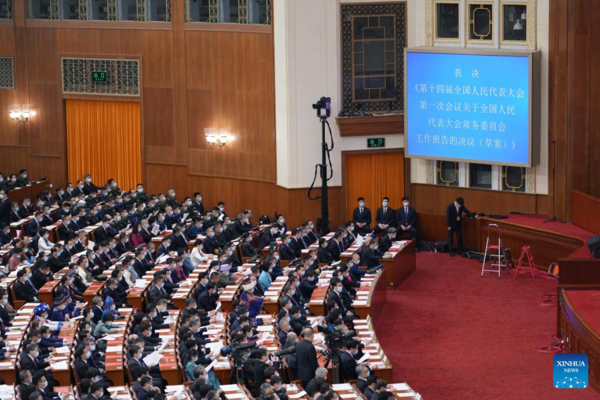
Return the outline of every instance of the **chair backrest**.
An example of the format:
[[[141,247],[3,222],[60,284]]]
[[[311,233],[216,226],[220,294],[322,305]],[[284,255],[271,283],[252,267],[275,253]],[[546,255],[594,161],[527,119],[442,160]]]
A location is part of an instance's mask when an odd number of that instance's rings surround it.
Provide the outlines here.
[[[13,308],[16,310],[18,310],[23,307],[26,302],[22,300],[18,300],[14,288],[14,282],[10,284],[10,290],[11,296],[13,300]]]

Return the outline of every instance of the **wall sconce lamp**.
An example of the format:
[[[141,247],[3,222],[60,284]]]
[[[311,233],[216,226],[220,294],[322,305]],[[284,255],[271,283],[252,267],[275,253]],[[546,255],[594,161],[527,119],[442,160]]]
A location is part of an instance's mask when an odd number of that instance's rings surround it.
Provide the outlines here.
[[[35,116],[36,112],[30,109],[30,105],[26,104],[20,105],[21,104],[9,105],[9,114],[11,119],[17,121],[24,122],[28,121],[30,116]]]
[[[230,135],[227,129],[221,129],[218,131],[214,128],[204,128],[206,140],[211,144],[222,147],[226,145],[228,141],[229,142],[235,140],[235,137],[232,135]]]

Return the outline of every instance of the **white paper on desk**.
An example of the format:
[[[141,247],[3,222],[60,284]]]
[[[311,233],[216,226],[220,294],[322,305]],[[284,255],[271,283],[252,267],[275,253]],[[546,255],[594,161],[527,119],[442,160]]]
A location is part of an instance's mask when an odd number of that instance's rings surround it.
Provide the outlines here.
[[[171,324],[173,321],[171,317],[172,316],[168,316],[164,318],[164,324]]]
[[[357,396],[354,394],[340,394],[339,397],[343,399],[355,398]]]
[[[219,352],[224,346],[222,341],[216,341],[218,342],[214,342],[206,344],[205,347],[209,349],[211,353],[212,352]]]
[[[395,396],[400,397],[415,397],[416,395],[416,393],[412,392],[407,392],[403,393],[394,393]]]
[[[70,354],[70,351],[68,346],[64,346],[62,347],[56,348],[56,350],[57,354],[61,354],[66,355]]]
[[[220,385],[220,387],[222,390],[226,392],[241,391],[239,387],[237,385],[233,384],[228,384],[230,385]]]
[[[218,359],[213,360],[206,368],[205,366],[205,371],[209,371],[218,363]]]
[[[148,286],[148,281],[147,281],[144,279],[137,279],[134,285],[135,288],[146,288],[147,284]]]
[[[118,345],[116,346],[107,346],[106,350],[107,354],[109,352],[122,352],[122,345]]]
[[[363,305],[367,305],[367,301],[360,301],[358,300],[354,302],[353,305],[359,306]]]
[[[83,315],[81,315],[76,317],[70,318],[69,322],[70,321],[71,322],[79,320],[83,318]]]
[[[95,243],[93,241],[89,240],[88,243],[88,249],[93,250],[95,245]]]
[[[219,312],[220,313],[217,313],[216,317],[216,321],[219,322],[224,322],[225,320],[224,315],[223,317],[223,313]]]
[[[156,351],[143,358],[143,361],[149,366],[157,365],[162,357],[158,351]]]
[[[392,384],[392,387],[397,390],[403,390],[401,391],[408,390],[413,390],[405,383],[395,383],[397,384]]]
[[[294,399],[300,398],[308,394],[304,391],[302,391],[296,394],[289,394],[288,397]]]
[[[365,361],[371,358],[371,355],[369,353],[365,353],[363,357],[360,358],[357,362],[357,364],[363,363]]]
[[[0,362],[0,367],[13,367],[13,363],[11,362]]]
[[[226,394],[227,399],[244,399],[247,397],[242,393],[235,393],[231,394]],[[289,395],[288,397],[290,397]]]
[[[351,385],[347,383],[342,383],[344,384],[335,384],[331,385],[331,386],[334,391],[349,390],[353,390],[353,389]]]
[[[55,370],[68,370],[69,368],[68,362],[66,361],[59,361],[61,362],[52,363],[52,369]]]
[[[273,325],[261,325],[256,327],[256,330],[260,332],[272,332],[273,330]]]
[[[216,307],[215,309],[217,310],[221,309],[221,303],[222,302],[218,301],[217,300]]]

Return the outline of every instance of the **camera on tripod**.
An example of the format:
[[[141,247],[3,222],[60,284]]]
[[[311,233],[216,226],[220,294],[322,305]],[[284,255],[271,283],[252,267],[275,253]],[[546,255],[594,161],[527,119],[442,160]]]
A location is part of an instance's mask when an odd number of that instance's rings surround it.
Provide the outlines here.
[[[345,341],[354,338],[356,335],[355,331],[351,330],[346,334],[341,333],[340,331],[335,330],[325,335],[325,343],[330,353],[331,352],[336,352],[345,346]]]
[[[241,358],[245,352],[252,349],[256,347],[256,342],[246,342],[248,343],[235,344],[221,348],[220,353],[223,357],[232,356],[230,357],[234,360]]]
[[[317,115],[319,118],[326,119],[330,117],[331,115],[331,98],[327,97],[321,97],[316,103],[312,105],[313,109],[317,110]]]

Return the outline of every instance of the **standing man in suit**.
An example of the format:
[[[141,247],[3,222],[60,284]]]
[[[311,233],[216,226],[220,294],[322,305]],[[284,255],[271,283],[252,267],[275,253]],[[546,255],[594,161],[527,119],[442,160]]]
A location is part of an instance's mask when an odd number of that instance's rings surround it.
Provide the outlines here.
[[[315,372],[319,366],[316,357],[316,350],[312,342],[314,336],[314,332],[312,328],[306,328],[304,331],[304,340],[299,341],[296,345],[296,353],[298,360],[298,374],[297,376],[302,382],[303,387],[306,387],[309,381],[315,377]]]
[[[363,233],[370,233],[371,231],[370,225],[372,220],[371,213],[370,209],[365,207],[365,199],[362,197],[358,197],[358,207],[354,210],[353,215],[353,222],[357,231],[360,230],[365,232]]]
[[[462,217],[463,211],[469,218],[476,218],[476,215],[468,210],[464,205],[464,200],[462,197],[458,197],[454,202],[448,205],[446,212],[446,218],[448,233],[448,241],[450,256],[454,258],[453,238],[455,232],[457,237],[458,250],[462,254],[464,251],[462,240]]]
[[[10,225],[11,220],[10,215],[11,211],[11,207],[7,192],[5,189],[0,189],[0,225]]]
[[[375,227],[373,231],[374,234],[377,234],[383,231],[385,232],[393,223],[393,219],[394,213],[393,209],[389,207],[389,198],[385,196],[382,200],[382,207],[378,208],[376,218],[377,225]]]
[[[403,204],[402,208],[398,210],[397,214],[398,228],[401,232],[409,232],[411,235],[411,239],[417,241],[417,231],[416,227],[417,219],[417,214],[414,208],[410,207],[409,201],[409,197],[403,197],[402,200]]]

